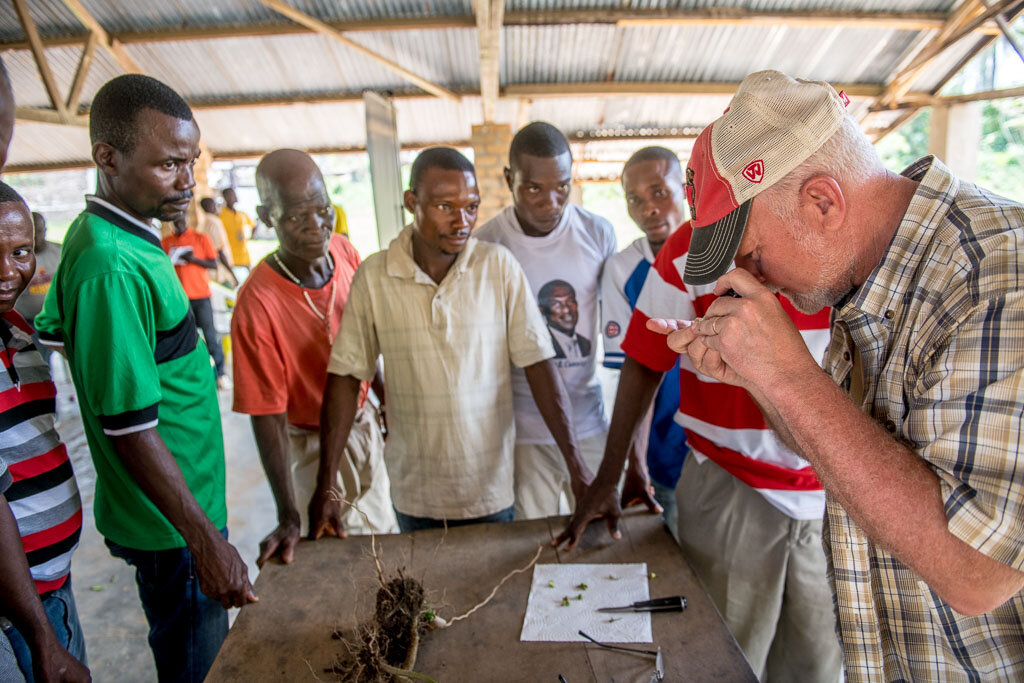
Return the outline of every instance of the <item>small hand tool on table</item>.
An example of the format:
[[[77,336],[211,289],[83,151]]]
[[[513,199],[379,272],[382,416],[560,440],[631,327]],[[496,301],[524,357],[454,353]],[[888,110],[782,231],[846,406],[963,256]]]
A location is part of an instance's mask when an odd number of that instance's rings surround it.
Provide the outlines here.
[[[655,681],[663,681],[664,677],[664,669],[662,653],[660,647],[655,651],[630,648],[603,643],[596,640],[581,630],[577,632],[583,637],[602,648],[655,657],[655,671],[651,679],[652,683]]]
[[[686,601],[685,597],[679,596],[668,597],[635,602],[630,605],[617,607],[602,607],[596,611],[604,613],[629,612],[666,612],[683,611],[686,605]]]

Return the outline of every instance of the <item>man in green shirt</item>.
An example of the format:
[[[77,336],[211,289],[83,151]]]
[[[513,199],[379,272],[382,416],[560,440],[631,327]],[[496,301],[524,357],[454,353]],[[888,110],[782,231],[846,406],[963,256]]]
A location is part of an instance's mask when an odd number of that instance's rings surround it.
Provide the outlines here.
[[[226,539],[225,469],[219,408],[207,349],[198,336],[189,303],[151,220],[173,221],[187,210],[194,184],[192,167],[199,154],[199,131],[186,102],[166,85],[142,75],[125,75],[109,81],[96,94],[89,114],[92,155],[98,171],[98,190],[67,232],[61,261],[36,324],[44,343],[63,347],[80,401],[82,417],[97,474],[94,518],[112,553],[135,567],[139,593],[150,627],[149,638],[160,680],[203,680],[227,631],[227,608],[255,601],[244,561]]]

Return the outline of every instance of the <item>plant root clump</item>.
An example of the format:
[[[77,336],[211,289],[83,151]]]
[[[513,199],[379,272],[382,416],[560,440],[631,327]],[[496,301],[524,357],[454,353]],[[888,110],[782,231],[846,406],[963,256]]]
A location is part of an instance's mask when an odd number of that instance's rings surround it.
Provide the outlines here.
[[[425,627],[423,620],[425,597],[422,584],[399,570],[398,575],[385,583],[377,592],[374,620],[359,627],[359,645],[355,648],[349,647],[351,658],[334,666],[332,672],[340,675],[343,680],[365,683],[393,683],[426,678],[413,672],[421,633]]]

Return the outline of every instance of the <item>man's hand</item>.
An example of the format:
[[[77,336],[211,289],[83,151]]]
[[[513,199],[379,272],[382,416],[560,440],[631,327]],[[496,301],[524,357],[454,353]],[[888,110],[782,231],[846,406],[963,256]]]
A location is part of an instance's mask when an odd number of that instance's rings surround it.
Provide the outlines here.
[[[260,542],[260,554],[257,560],[257,566],[261,568],[265,562],[278,554],[284,564],[290,564],[293,560],[295,547],[300,539],[300,529],[298,524],[293,522],[279,523],[279,526]]]
[[[794,367],[817,365],[795,325],[775,295],[744,269],[734,269],[718,280],[714,292],[720,296],[709,307],[704,317],[695,321],[653,319],[647,322],[648,329],[668,335],[668,347],[681,354],[686,354],[697,371],[716,380],[745,388],[757,397],[776,383],[793,376]],[[739,298],[721,296],[731,289],[739,294]]]
[[[572,550],[582,537],[584,530],[591,521],[602,518],[606,519],[608,530],[611,536],[617,540],[622,537],[618,529],[618,522],[621,515],[615,484],[604,485],[596,480],[587,490],[583,496],[577,498],[575,510],[566,529],[552,542],[553,546],[558,547],[567,542],[565,550]]]
[[[645,505],[651,514],[660,514],[664,511],[661,506],[654,498],[654,490],[651,484],[648,470],[642,459],[630,456],[628,462],[620,500],[620,504],[622,509],[637,505]]]
[[[196,560],[196,567],[201,591],[212,600],[219,601],[225,609],[232,607],[241,607],[249,603],[258,601],[247,575],[247,567],[235,548],[219,535],[197,548],[190,548]]]
[[[347,533],[341,520],[341,505],[338,495],[331,488],[325,491],[318,487],[314,493],[308,508],[310,524],[309,535],[310,540],[316,540],[326,535],[341,538],[347,538]]]
[[[45,683],[88,683],[92,680],[89,669],[76,659],[59,642],[55,641],[41,648],[38,652],[33,650],[32,654],[33,672],[35,680]]]
[[[575,501],[582,500],[595,477],[583,460],[580,457],[577,461],[577,468],[574,473],[570,472],[570,486],[572,490]]]

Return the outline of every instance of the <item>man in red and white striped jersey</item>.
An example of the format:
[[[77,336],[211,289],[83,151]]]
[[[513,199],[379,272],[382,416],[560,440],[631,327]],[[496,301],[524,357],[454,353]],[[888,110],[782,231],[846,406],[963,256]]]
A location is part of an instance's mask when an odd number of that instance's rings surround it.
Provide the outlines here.
[[[621,349],[634,362],[622,372],[602,469],[562,538],[574,542],[589,519],[605,514],[612,529],[620,512],[589,505],[590,500],[612,500],[601,491],[616,484],[601,475],[621,471],[626,454],[663,375],[680,359],[680,405],[675,420],[685,429],[692,456],[686,459],[676,491],[680,545],[731,629],[755,673],[762,679],[838,681],[841,663],[821,538],[825,500],[822,486],[809,463],[785,447],[768,425],[754,400],[744,389],[715,381],[697,372],[687,356],[680,357],[666,346],[664,335],[647,329],[647,321],[654,316],[690,320],[702,316],[715,298],[714,285],[688,286],[682,280],[692,229],[688,221],[665,242],[644,282]],[[798,312],[787,299],[778,297],[815,358],[822,359],[829,341],[829,308],[812,315]]]
[[[85,644],[71,588],[70,571],[72,552],[77,547],[82,523],[81,501],[68,453],[55,428],[55,388],[48,365],[34,345],[33,330],[14,308],[15,301],[28,285],[35,271],[33,224],[28,207],[13,189],[0,181],[0,385],[0,585],[0,614],[9,619],[0,636],[0,679],[82,681],[90,679],[85,664]],[[11,670],[12,653],[20,672]]]

